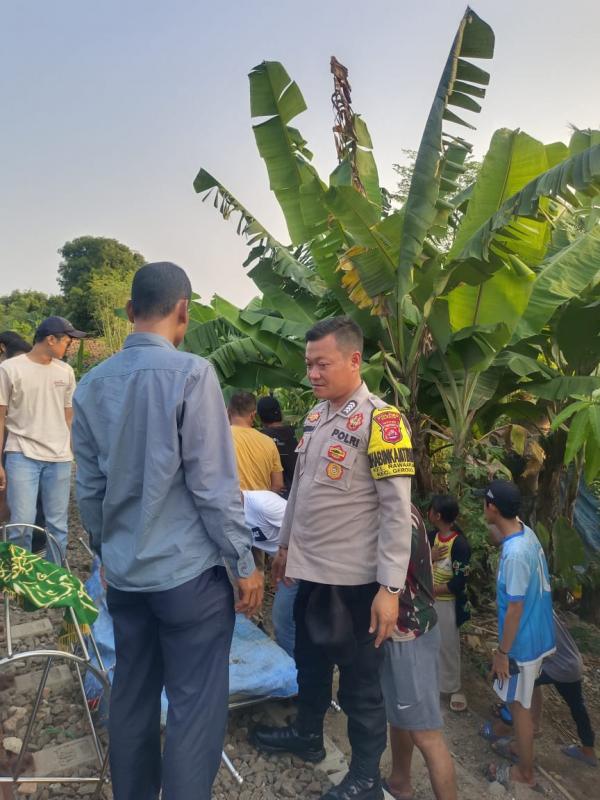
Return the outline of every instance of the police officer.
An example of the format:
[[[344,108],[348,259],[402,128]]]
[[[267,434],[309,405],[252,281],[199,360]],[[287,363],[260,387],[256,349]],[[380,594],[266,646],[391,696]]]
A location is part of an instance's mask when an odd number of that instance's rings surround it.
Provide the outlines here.
[[[277,583],[285,577],[300,581],[295,608],[296,633],[295,650],[299,688],[297,719],[284,728],[258,726],[252,733],[252,742],[265,752],[291,752],[313,763],[324,759],[323,720],[332,698],[333,664],[339,665],[339,701],[348,718],[348,733],[353,753],[349,771],[341,783],[327,792],[320,800],[380,800],[383,796],[378,765],[386,744],[386,720],[378,673],[383,654],[382,643],[391,635],[398,617],[398,595],[404,586],[411,549],[411,515],[410,492],[414,465],[408,425],[398,410],[371,393],[360,377],[363,343],[362,329],[348,317],[321,320],[306,333],[306,371],[319,402],[306,417],[293,483],[280,535],[280,546],[273,564],[273,577]]]

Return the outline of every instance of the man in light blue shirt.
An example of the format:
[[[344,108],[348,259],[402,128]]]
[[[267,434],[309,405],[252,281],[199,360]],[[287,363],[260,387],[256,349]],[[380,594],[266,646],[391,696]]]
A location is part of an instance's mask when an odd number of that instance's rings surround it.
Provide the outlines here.
[[[511,769],[490,765],[489,777],[505,784],[509,781],[521,782],[531,786],[536,786],[533,767],[533,722],[531,704],[535,682],[541,671],[543,658],[555,651],[551,591],[548,568],[543,550],[535,534],[519,518],[521,499],[518,487],[510,481],[494,480],[481,493],[484,498],[484,515],[490,527],[492,538],[501,548],[497,579],[497,596],[499,643],[493,659],[492,670],[495,675],[494,688],[501,699],[509,704],[513,719],[519,760]]]
[[[263,579],[255,569],[251,551],[252,537],[244,522],[231,435],[219,383],[208,361],[176,349],[186,333],[191,286],[185,271],[171,263],[146,264],[134,276],[128,310],[134,329],[121,351],[89,372],[81,381],[74,398],[73,440],[77,467],[77,494],[81,517],[96,552],[101,556],[108,585],[107,602],[114,624],[116,659],[109,723],[111,772],[115,800],[157,800],[162,787],[162,800],[208,800],[220,760],[228,706],[228,659],[234,621],[233,592],[222,561],[226,560],[237,579],[240,597],[236,610],[252,615],[262,601]],[[160,695],[164,685],[170,703],[163,759],[160,748]]]

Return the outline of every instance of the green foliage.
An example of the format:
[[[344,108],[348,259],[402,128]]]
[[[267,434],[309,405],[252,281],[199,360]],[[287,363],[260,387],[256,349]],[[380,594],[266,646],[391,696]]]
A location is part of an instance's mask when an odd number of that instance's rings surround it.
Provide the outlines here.
[[[17,290],[8,295],[0,297],[0,330],[12,330],[31,342],[36,328],[45,317],[57,315],[65,316],[65,302],[61,296],[49,296],[42,292],[30,290],[21,291]]]
[[[89,281],[89,307],[98,326],[105,343],[108,356],[121,349],[125,339],[133,328],[127,319],[115,313],[116,309],[123,309],[130,297],[131,283],[131,278],[129,274],[122,274],[112,271],[97,271],[93,273]]]
[[[556,415],[572,397],[592,392],[598,384],[600,276],[600,133],[575,129],[569,144],[541,142],[519,130],[498,129],[481,164],[472,161],[470,145],[449,126],[472,127],[451,108],[478,113],[490,77],[473,59],[491,59],[495,39],[489,26],[467,8],[453,42],[413,164],[403,170],[398,197],[377,191],[373,144],[363,119],[345,103],[343,130],[357,147],[337,148],[339,162],[326,181],[317,174],[306,141],[292,123],[307,107],[299,88],[280,63],[264,61],[250,73],[250,103],[257,146],[288,228],[291,245],[278,242],[233,194],[203,169],[193,185],[204,198],[211,197],[224,219],[239,215],[238,232],[246,237],[250,250],[245,265],[262,295],[240,310],[215,297],[189,336],[188,347],[212,359],[224,385],[288,387],[293,391],[304,391],[303,333],[310,324],[327,316],[348,313],[362,326],[365,336],[364,377],[369,386],[408,411],[426,479],[428,460],[440,439],[448,452],[443,468],[452,489],[508,472],[502,446],[492,443],[489,426],[501,424],[510,434],[510,448],[527,462],[528,479],[536,482],[543,460],[542,447],[525,430]],[[359,146],[369,155],[361,164],[355,155]],[[422,495],[431,490],[418,475]]]
[[[409,191],[417,155],[417,151],[407,148],[400,148],[404,158],[404,163],[396,163],[392,165],[394,171],[398,177],[397,185],[395,190],[388,193],[390,198],[401,207],[406,201]],[[473,185],[476,181],[481,167],[481,161],[477,160],[470,151],[466,156],[463,166],[464,172],[456,177],[456,181],[459,193],[466,193]]]
[[[561,426],[569,422],[567,439],[563,462],[567,465],[577,459],[583,459],[585,479],[588,484],[592,484],[600,475],[600,388],[595,390],[590,398],[580,399],[570,404],[555,417],[552,423],[552,430],[556,430]],[[600,376],[596,379],[600,384]]]
[[[94,276],[99,274],[119,280],[131,280],[134,273],[145,261],[144,257],[116,240],[102,237],[82,236],[68,242],[59,250],[62,260],[58,268],[59,284],[67,305],[67,314],[71,322],[77,327],[90,333],[100,332],[101,326],[100,319],[96,316],[90,291],[91,282]]]
[[[497,568],[499,553],[498,548],[492,543],[482,510],[483,502],[481,498],[475,498],[469,493],[465,493],[460,501],[460,514],[457,521],[467,538],[471,548],[471,560],[468,587],[469,598],[475,606],[480,606],[494,597],[495,589],[495,583],[493,579]]]

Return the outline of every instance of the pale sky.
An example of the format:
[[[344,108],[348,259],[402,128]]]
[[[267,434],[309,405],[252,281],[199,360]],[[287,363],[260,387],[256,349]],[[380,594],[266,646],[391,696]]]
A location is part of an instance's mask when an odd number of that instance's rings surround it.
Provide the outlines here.
[[[231,0],[225,3],[195,0],[4,0],[0,17],[1,196],[0,209],[0,295],[17,288],[56,292],[57,249],[66,241],[85,234],[115,237],[151,260],[173,260],[188,270],[195,289],[207,301],[216,292],[241,305],[256,293],[241,265],[247,251],[234,229],[193,192],[192,182],[201,165],[218,178],[282,241],[287,241],[281,213],[269,190],[264,164],[256,151],[249,112],[247,72],[263,60],[280,60],[302,91],[309,109],[293,122],[305,136],[324,179],[336,165],[332,134],[330,55],[334,55],[350,69],[354,108],[369,124],[383,186],[394,187],[393,163],[401,159],[401,148],[416,149],[451,42],[465,7],[463,0],[343,0]],[[479,127],[470,137],[480,156],[496,127],[519,127],[542,141],[569,140],[569,122],[581,127],[599,127],[600,0],[481,0],[472,6],[496,30],[496,58],[480,64],[492,74],[482,113],[468,117]]]

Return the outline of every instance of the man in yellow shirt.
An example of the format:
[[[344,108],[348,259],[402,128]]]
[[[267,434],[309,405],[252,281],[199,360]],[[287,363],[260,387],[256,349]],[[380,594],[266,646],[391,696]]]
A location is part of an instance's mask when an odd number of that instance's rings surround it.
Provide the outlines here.
[[[241,490],[270,490],[279,494],[283,489],[283,469],[277,447],[273,440],[253,427],[256,414],[256,398],[249,392],[237,392],[231,397],[228,407],[228,412],[233,439]]]

